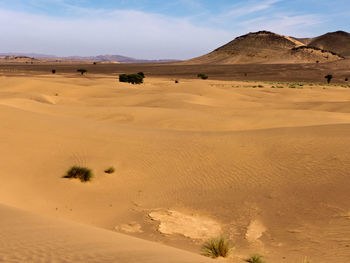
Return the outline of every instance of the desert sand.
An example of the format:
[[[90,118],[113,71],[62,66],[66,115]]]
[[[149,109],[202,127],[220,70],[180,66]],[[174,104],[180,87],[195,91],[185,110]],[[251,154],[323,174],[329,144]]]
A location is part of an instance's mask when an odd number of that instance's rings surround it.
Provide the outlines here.
[[[39,74],[5,75],[0,76],[0,157],[0,200],[3,205],[0,209],[0,260],[11,262],[211,262],[206,258],[199,256],[201,244],[211,237],[224,236],[229,239],[233,248],[227,262],[240,262],[252,254],[262,254],[267,262],[301,262],[306,256],[314,262],[345,262],[350,256],[350,186],[349,182],[350,156],[350,90],[348,85],[333,85],[211,80],[180,79],[176,85],[173,78],[146,78],[143,85],[131,85],[117,82],[116,76],[89,74],[83,77],[76,74],[47,75]],[[87,166],[93,170],[94,178],[88,183],[61,178],[72,165]],[[104,170],[112,165],[116,173],[105,175]]]

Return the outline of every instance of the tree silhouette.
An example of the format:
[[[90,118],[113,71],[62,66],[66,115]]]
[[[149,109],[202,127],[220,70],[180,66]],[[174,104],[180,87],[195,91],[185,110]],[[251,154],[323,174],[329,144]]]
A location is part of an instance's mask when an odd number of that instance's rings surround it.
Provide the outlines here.
[[[329,74],[324,77],[327,79],[327,80],[328,85],[331,81],[333,77],[333,75]]]

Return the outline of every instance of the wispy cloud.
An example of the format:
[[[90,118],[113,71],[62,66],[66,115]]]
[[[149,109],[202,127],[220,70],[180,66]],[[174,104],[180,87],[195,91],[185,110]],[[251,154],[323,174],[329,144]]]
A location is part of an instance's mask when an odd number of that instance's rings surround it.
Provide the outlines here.
[[[265,10],[271,8],[277,3],[281,2],[283,0],[263,0],[257,1],[247,0],[249,1],[240,2],[236,4],[231,6],[229,11],[221,15],[224,16],[230,16],[241,17],[250,14]]]

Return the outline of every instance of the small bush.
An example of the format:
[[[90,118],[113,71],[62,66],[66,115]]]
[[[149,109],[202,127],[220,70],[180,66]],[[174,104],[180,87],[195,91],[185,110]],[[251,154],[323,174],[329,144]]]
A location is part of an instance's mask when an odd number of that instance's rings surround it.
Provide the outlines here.
[[[302,262],[303,263],[311,263],[311,262],[306,256]]]
[[[115,168],[113,167],[109,167],[111,168],[106,169],[104,172],[108,174],[111,174],[115,172]]]
[[[327,80],[328,85],[331,81],[333,77],[333,75],[329,74],[325,76],[324,78],[328,79]]]
[[[52,74],[55,74],[56,72],[56,70],[54,69],[52,69]]]
[[[202,247],[202,255],[213,258],[224,257],[224,258],[228,256],[230,250],[229,243],[226,239],[221,237],[221,238],[212,239],[206,242]]]
[[[247,261],[245,262],[252,263],[263,263],[265,262],[261,259],[264,258],[260,255],[254,255],[252,256],[244,261]]]
[[[138,74],[123,74],[119,75],[119,81],[121,82],[125,82],[133,84],[139,84],[143,83],[143,79],[144,77],[142,75]]]
[[[81,75],[85,75],[83,74],[87,73],[87,70],[85,69],[79,69],[76,71],[81,73]]]
[[[345,81],[348,81],[348,77],[347,78],[346,76]]]
[[[120,75],[119,76],[119,81],[122,82],[128,82],[128,75],[126,74],[122,74]]]
[[[93,62],[93,65],[97,65],[97,62]]]
[[[203,79],[204,80],[208,79],[208,76],[205,74],[201,73],[197,75],[197,77]]]
[[[139,75],[143,78],[145,78],[145,76],[144,72],[138,72],[137,74]]]
[[[175,84],[178,84],[180,82],[177,80],[175,80]]]
[[[74,179],[80,179],[82,183],[83,182],[87,182],[91,180],[93,176],[91,169],[84,167],[76,166],[72,166],[67,172],[65,176],[63,176],[63,178]]]

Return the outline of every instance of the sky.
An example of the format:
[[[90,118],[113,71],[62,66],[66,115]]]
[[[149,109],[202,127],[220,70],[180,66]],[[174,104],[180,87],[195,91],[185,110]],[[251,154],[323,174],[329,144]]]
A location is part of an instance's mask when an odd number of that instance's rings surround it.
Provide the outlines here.
[[[115,54],[133,57],[141,59],[187,59],[207,53],[243,34],[263,30],[268,30],[284,35],[300,37],[312,37],[333,31],[342,30],[350,32],[350,0],[190,0],[175,0],[171,1],[157,0],[0,0],[0,53],[10,52],[50,54],[60,56],[92,56],[104,54]]]

